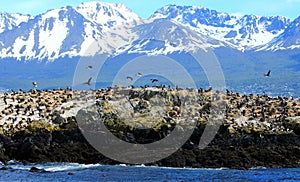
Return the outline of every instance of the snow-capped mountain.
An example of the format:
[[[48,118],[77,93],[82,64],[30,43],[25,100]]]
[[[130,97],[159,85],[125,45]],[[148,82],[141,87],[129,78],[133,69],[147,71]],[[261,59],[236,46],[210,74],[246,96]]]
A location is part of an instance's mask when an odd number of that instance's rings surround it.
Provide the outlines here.
[[[4,32],[5,31],[10,30],[18,26],[19,25],[23,22],[27,22],[31,17],[30,15],[12,14],[4,13],[0,13],[0,33]]]
[[[179,22],[190,27],[194,30],[203,34],[214,38],[220,40],[230,42],[235,45],[241,50],[247,49],[266,44],[279,35],[289,26],[290,20],[284,17],[277,16],[273,17],[266,17],[250,15],[231,15],[226,13],[222,13],[199,6],[182,6],[170,5],[162,8],[156,11],[151,17],[153,19],[166,19],[174,21]]]
[[[141,21],[141,19],[138,15],[134,13],[123,4],[119,3],[118,4],[114,4],[102,2],[91,2],[87,3],[83,3],[76,7],[75,8],[79,13],[83,15],[86,19],[92,22],[103,25],[110,28],[115,25],[119,25],[124,23],[125,22],[137,22]]]
[[[198,48],[204,49],[208,48],[228,47],[239,50],[268,50],[291,49],[300,48],[299,18],[292,21],[284,17],[277,16],[269,17],[249,15],[238,15],[223,13],[198,6],[180,6],[172,5],[166,6],[158,10],[147,20],[142,19],[123,4],[116,4],[100,2],[90,2],[81,4],[76,7],[69,6],[58,9],[50,10],[43,14],[35,16],[3,13],[0,14],[0,58],[5,58],[9,57],[28,60],[39,59],[55,60],[61,57],[88,56],[100,53],[120,54],[127,53],[168,54],[174,52],[189,51],[193,51]]]
[[[12,57],[20,59],[25,58],[26,60],[35,59],[48,59],[52,60],[66,56],[87,56],[105,52],[111,53],[116,49],[129,41],[130,37],[125,31],[120,31],[127,37],[122,37],[122,34],[116,35],[119,30],[114,29],[113,26],[122,25],[123,29],[137,24],[140,20],[140,18],[130,10],[123,5],[94,2],[84,3],[79,6],[74,8],[69,6],[59,9],[54,9],[30,19],[25,23],[20,24],[17,26],[3,26],[6,31],[3,31],[0,35],[0,51],[1,57]]]
[[[262,50],[270,50],[274,51],[279,50],[293,49],[300,48],[300,16],[297,18],[292,22],[289,25],[282,34],[277,37],[263,47],[262,46]]]
[[[122,52],[131,53],[144,53],[153,55],[162,54],[170,54],[174,52],[193,52],[199,49],[205,50],[209,48],[225,46],[230,46],[225,42],[219,41],[194,31],[187,27],[182,25],[179,23],[163,19],[157,19],[155,20],[146,22],[133,28],[133,32],[138,35],[138,38],[122,50]]]

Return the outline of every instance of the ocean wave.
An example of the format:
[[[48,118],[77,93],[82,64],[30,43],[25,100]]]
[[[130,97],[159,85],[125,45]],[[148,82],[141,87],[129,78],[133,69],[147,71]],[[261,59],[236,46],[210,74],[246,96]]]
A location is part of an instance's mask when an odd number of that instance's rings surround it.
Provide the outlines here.
[[[143,164],[139,165],[136,165],[130,167],[141,168],[146,167],[146,168],[150,168],[165,169],[181,170],[228,170],[230,169],[226,167],[216,168],[200,168],[184,167],[173,167],[157,166],[152,165],[154,166],[149,165],[151,166],[146,166]],[[131,166],[127,166],[129,165],[122,164],[118,166],[125,166],[129,167]]]
[[[250,168],[250,170],[257,170],[264,169],[268,169],[268,168],[261,166],[258,166]]]
[[[29,170],[33,167],[38,167],[36,168],[42,169],[48,172],[54,172],[71,171],[75,171],[87,169],[95,168],[103,165],[99,164],[88,164],[70,163],[50,163],[32,164],[22,164],[16,163],[14,164],[8,164],[7,166],[13,169],[20,170]]]

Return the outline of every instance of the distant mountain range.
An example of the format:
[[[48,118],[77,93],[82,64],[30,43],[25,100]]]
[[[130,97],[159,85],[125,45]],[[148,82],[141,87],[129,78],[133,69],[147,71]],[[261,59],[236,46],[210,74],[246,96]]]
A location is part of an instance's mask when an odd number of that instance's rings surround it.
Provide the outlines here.
[[[122,4],[114,4],[99,2],[90,2],[81,4],[76,7],[69,6],[58,9],[50,10],[43,14],[35,16],[16,14],[0,13],[0,58],[10,58],[28,60],[55,60],[64,57],[87,56],[93,55],[99,53],[108,53],[116,55],[127,53],[168,54],[175,52],[186,51],[190,51],[200,47],[201,48],[209,47],[214,49],[222,47],[233,49],[239,51],[265,51],[296,50],[300,50],[300,17],[293,20],[280,16],[273,16],[237,15],[224,13],[198,6],[183,6],[169,5],[157,10],[149,19],[142,19],[136,14]]]

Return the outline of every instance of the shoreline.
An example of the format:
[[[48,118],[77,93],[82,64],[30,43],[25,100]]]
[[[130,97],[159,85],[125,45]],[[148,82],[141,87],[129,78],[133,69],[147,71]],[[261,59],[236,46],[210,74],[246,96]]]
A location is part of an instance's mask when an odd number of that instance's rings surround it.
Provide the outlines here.
[[[258,170],[279,169],[299,169],[299,167],[293,168],[269,168],[261,166],[254,167],[247,169],[239,169],[223,167],[219,168],[202,168],[180,167],[171,167],[152,165],[146,165],[142,164],[138,165],[130,164],[126,164],[122,163],[113,165],[101,164],[97,163],[93,164],[87,164],[72,162],[54,162],[32,163],[23,163],[18,161],[14,161],[12,160],[5,164],[0,163],[0,171],[3,170],[27,170],[29,171],[32,167],[37,168],[43,172],[55,172],[70,171],[93,168],[109,166],[107,167],[123,167],[144,168],[152,168],[165,169],[186,170],[236,170],[245,171]],[[75,166],[77,168],[73,170],[66,168],[61,169],[57,169],[53,168],[56,164],[58,168],[61,166],[68,166],[69,164],[70,168],[71,168]],[[23,166],[23,168],[13,168],[16,166]],[[51,164],[51,170],[48,169]]]
[[[68,89],[22,92],[12,95],[16,101],[12,101],[12,97],[8,94],[6,99],[7,105],[11,107],[11,112],[0,119],[1,128],[0,135],[0,161],[6,162],[10,160],[20,161],[24,163],[57,162],[72,162],[92,164],[98,163],[114,165],[119,163],[104,156],[97,151],[90,145],[82,134],[82,127],[89,126],[90,122],[85,125],[77,122],[74,113],[81,111],[87,112],[86,108],[93,106],[86,103],[89,99],[96,102],[96,109],[105,116],[114,122],[104,121],[106,127],[117,137],[130,143],[150,143],[161,140],[173,131],[174,127],[181,124],[178,119],[188,117],[189,121],[197,123],[194,132],[181,148],[170,156],[157,162],[146,164],[151,165],[169,167],[211,168],[248,169],[259,166],[270,168],[300,167],[300,103],[298,99],[250,95],[246,96],[231,92],[218,93],[226,99],[216,101],[217,105],[224,101],[226,108],[218,133],[207,147],[201,150],[197,148],[200,139],[206,126],[211,123],[204,119],[209,115],[209,109],[214,105],[209,100],[215,98],[212,90],[171,89],[165,88],[130,89],[117,87],[93,91],[73,91]],[[29,113],[32,112],[33,117],[37,117],[29,122],[30,115],[27,116],[27,120],[21,117],[20,121],[11,122],[13,127],[8,127],[7,131],[3,130],[4,122],[8,123],[7,116],[12,117],[16,110],[21,108],[26,109],[23,105],[30,105]],[[121,117],[128,116],[124,111],[128,105],[124,104],[124,94],[128,95],[137,115],[134,120],[118,121],[115,112],[124,113]],[[158,116],[145,116],[145,111],[157,112],[162,110],[165,119],[153,125],[151,121]],[[158,101],[151,99],[158,94],[162,100],[169,100],[168,107],[163,106],[164,110],[157,108],[152,105]],[[193,104],[188,108],[180,107],[181,100],[177,98],[191,99]],[[3,112],[3,98],[1,94],[0,106]],[[133,129],[137,128],[151,128],[147,130]],[[192,99],[195,97],[199,98],[196,102]],[[140,102],[146,103],[142,108]],[[267,113],[274,112],[274,116]]]
[[[280,135],[264,136],[266,139],[263,146],[260,146],[255,143],[259,141],[259,136],[246,134],[242,136],[235,136],[226,139],[231,142],[222,145],[224,139],[220,140],[226,133],[219,135],[208,147],[201,150],[194,148],[192,141],[186,142],[184,146],[170,156],[154,163],[144,164],[146,166],[151,166],[185,168],[215,168],[242,169],[250,169],[254,167],[279,168],[300,168],[299,160],[300,156],[300,151],[299,136],[293,135]],[[0,157],[1,161],[5,163],[11,160],[15,160],[25,164],[52,162],[67,162],[85,164],[94,164],[113,165],[124,164],[107,158],[97,151],[85,141],[79,141],[85,139],[80,137],[76,138],[78,134],[74,130],[69,131],[67,130],[64,132],[52,133],[52,137],[53,143],[48,146],[41,142],[48,139],[44,131],[35,136],[18,136],[19,139],[13,138],[10,141],[9,138],[4,138],[8,143],[4,143],[5,151]],[[236,142],[244,137],[244,139],[239,143]],[[4,141],[2,135],[0,140]],[[69,136],[68,140],[65,136]],[[65,138],[63,142],[61,138]],[[26,142],[26,140],[32,140]]]

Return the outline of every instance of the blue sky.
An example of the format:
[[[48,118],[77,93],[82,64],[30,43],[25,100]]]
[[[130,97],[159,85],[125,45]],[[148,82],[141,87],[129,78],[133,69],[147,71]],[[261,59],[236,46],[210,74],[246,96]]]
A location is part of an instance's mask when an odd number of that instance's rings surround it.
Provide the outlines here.
[[[245,14],[264,15],[270,16],[275,15],[285,16],[289,18],[294,19],[300,15],[300,0],[102,0],[100,1],[109,2],[122,3],[131,9],[136,13],[143,18],[147,18],[157,9],[169,4],[186,5],[200,5],[206,7],[210,9],[214,9],[222,12],[235,13]],[[47,10],[52,9],[59,8],[64,6],[69,5],[75,6],[83,2],[87,2],[92,0],[4,0],[0,0],[1,4],[0,8],[0,12],[18,13],[35,15],[46,12]]]

